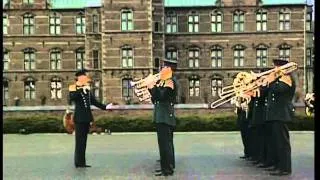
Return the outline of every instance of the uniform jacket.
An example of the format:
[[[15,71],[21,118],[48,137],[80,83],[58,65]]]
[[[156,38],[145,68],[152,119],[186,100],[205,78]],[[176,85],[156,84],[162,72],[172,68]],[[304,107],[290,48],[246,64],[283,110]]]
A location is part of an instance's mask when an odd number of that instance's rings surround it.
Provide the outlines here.
[[[89,92],[85,94],[82,89],[79,89],[75,91],[71,91],[69,94],[70,98],[70,101],[75,103],[74,122],[77,123],[91,123],[89,122],[93,121],[93,116],[91,110],[90,105],[93,105],[103,110],[105,110],[107,106],[97,101],[94,97],[91,92]]]
[[[150,93],[152,97],[151,99],[153,104],[154,104],[153,117],[153,121],[156,123],[164,123],[172,126],[176,126],[176,122],[175,115],[174,106],[177,94],[177,89],[178,87],[175,78],[173,78],[174,88],[175,89],[172,89],[168,87],[156,87],[156,86],[149,90]]]
[[[268,100],[266,116],[266,121],[280,121],[287,122],[292,121],[293,116],[294,112],[294,107],[292,103],[292,101],[295,91],[295,84],[294,80],[291,75],[290,77],[292,82],[291,86],[284,82],[279,80],[279,78],[275,81],[271,83],[269,87],[269,91],[267,97]]]
[[[253,104],[252,121],[251,120],[252,125],[259,125],[264,123],[265,121],[265,110],[266,112],[265,101],[267,96],[266,95],[267,91],[265,89],[261,89],[260,92],[260,96],[255,98]]]
[[[241,126],[245,123],[243,122],[246,121],[246,112],[242,109],[240,108],[238,106],[236,111],[237,113],[237,124],[239,127],[243,127]]]

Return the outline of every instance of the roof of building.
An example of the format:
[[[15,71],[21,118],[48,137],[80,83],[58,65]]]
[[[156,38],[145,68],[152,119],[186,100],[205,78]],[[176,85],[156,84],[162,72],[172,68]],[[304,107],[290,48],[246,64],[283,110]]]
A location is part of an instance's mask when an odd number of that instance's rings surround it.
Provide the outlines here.
[[[51,8],[54,9],[73,9],[89,7],[97,7],[102,6],[102,4],[103,0],[49,0],[51,3]],[[181,7],[210,6],[214,6],[216,2],[216,0],[164,0],[165,2],[165,7]],[[265,5],[271,5],[292,4],[306,4],[306,3],[310,4],[310,1],[306,0],[262,0],[262,4]],[[3,7],[9,1],[7,0],[3,0]]]

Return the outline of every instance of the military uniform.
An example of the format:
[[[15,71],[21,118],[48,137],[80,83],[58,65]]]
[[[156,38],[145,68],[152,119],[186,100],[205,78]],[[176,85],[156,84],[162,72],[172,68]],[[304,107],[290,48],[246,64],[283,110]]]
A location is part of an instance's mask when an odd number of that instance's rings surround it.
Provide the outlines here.
[[[253,116],[254,105],[255,97],[252,97],[251,100],[248,105],[248,114],[247,118],[248,124],[248,145],[250,160],[255,161],[257,160],[256,140],[256,127],[253,123],[252,114]]]
[[[295,83],[292,77],[288,75],[284,75],[273,82],[269,85],[269,91],[267,96],[268,102],[266,112],[266,122],[270,123],[271,129],[271,136],[273,143],[271,148],[275,149],[275,162],[276,168],[280,171],[271,175],[282,175],[284,171],[286,173],[291,173],[291,151],[288,126],[285,123],[292,121],[294,108],[292,102],[293,97],[295,92]]]
[[[244,149],[244,156],[240,157],[241,158],[249,158],[248,141],[248,121],[246,117],[246,112],[242,109],[238,107],[237,110],[237,122],[239,129],[240,127],[240,132],[243,145]]]
[[[177,84],[175,78],[172,78],[174,86],[174,88],[166,87],[162,86],[158,87],[156,86],[149,90],[152,97],[151,99],[154,105],[153,118],[154,123],[155,122],[156,126],[158,141],[160,156],[161,171],[163,175],[168,175],[173,173],[173,169],[175,166],[174,148],[173,139],[173,132],[176,125],[176,121],[175,117],[174,106],[177,93]]]
[[[93,122],[93,117],[90,106],[91,104],[103,110],[107,109],[106,108],[106,105],[99,103],[94,97],[89,90],[83,91],[83,89],[79,89],[74,85],[70,85],[75,87],[69,87],[69,97],[71,102],[74,102],[75,106],[74,116],[75,130],[75,150],[74,163],[76,167],[86,167],[85,150],[86,152],[87,135],[89,131],[90,123],[91,122]]]

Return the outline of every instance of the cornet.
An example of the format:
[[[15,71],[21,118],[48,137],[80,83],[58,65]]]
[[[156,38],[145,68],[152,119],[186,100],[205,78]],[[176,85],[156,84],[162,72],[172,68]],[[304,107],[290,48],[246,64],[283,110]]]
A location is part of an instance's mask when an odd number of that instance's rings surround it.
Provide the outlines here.
[[[234,98],[237,97],[242,96],[250,92],[253,93],[253,96],[257,97],[261,96],[260,95],[259,87],[263,86],[266,81],[265,81],[267,78],[271,73],[275,73],[275,75],[271,81],[266,83],[271,83],[279,77],[283,75],[288,74],[292,72],[298,68],[298,67],[297,63],[291,62],[277,68],[280,70],[276,72],[276,68],[260,73],[256,74],[252,72],[251,73],[243,72],[238,73],[235,79],[234,80],[232,85],[224,87],[219,95],[220,99],[210,104],[210,108],[215,108],[226,103],[230,101]]]

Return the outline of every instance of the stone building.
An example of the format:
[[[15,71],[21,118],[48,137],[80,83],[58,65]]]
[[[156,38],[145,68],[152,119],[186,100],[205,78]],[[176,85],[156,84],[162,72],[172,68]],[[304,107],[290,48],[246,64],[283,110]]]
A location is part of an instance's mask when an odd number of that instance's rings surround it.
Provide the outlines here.
[[[145,77],[149,74],[158,72],[161,63],[164,58],[177,61],[178,67],[176,74],[179,82],[178,103],[208,103],[218,98],[218,93],[222,87],[230,84],[237,73],[241,71],[254,71],[259,72],[260,69],[272,67],[272,59],[279,57],[288,59],[299,64],[299,70],[294,74],[298,84],[296,96],[296,101],[301,101],[305,93],[313,90],[313,43],[312,6],[306,4],[301,0],[293,0],[289,3],[280,1],[276,4],[268,3],[268,0],[260,1],[227,0],[217,1],[202,0],[197,2],[192,0],[110,0],[77,1],[66,0],[4,0],[3,23],[3,104],[8,106],[15,105],[65,105],[68,101],[68,85],[74,82],[74,73],[79,69],[84,68],[88,69],[93,80],[93,91],[96,97],[103,101],[112,101],[121,104],[139,103],[128,83],[132,80]]]

